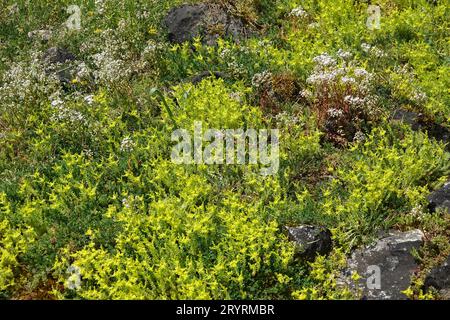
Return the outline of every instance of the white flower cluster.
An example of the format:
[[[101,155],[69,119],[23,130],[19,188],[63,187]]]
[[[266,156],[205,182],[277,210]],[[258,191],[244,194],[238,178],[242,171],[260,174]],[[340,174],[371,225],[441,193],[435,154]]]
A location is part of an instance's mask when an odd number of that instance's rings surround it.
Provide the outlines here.
[[[305,18],[309,15],[308,14],[301,5],[298,7],[293,9],[289,14],[289,16],[293,16],[299,18]]]
[[[233,92],[229,94],[229,97],[233,100],[237,102],[242,103],[243,100],[242,95],[240,92]]]
[[[341,49],[339,49],[337,53],[337,56],[343,60],[345,61],[349,60],[353,57],[352,53],[351,53],[347,51],[345,51]]]
[[[219,54],[220,58],[225,60],[226,59],[232,54],[231,50],[228,48],[224,48]]]
[[[158,46],[156,42],[152,40],[153,41],[149,41],[143,51],[143,55],[151,55],[155,53],[155,52],[158,48]]]
[[[56,99],[56,100],[51,101],[51,104],[54,109],[54,113],[51,117],[51,121],[54,121],[63,122],[67,121],[74,125],[78,125],[83,124],[81,125],[86,125],[87,121],[82,113],[76,110],[73,110],[65,106],[65,102],[60,99]]]
[[[411,209],[410,215],[416,218],[418,218],[422,216],[423,216],[423,209],[421,205],[417,205]]]
[[[131,48],[135,39],[131,39],[125,29],[129,27],[126,20],[120,20],[118,29],[105,29],[97,36],[83,43],[80,47],[80,51],[83,55],[88,56],[91,63],[92,71],[85,65],[79,67],[78,74],[80,78],[89,74],[93,76],[96,82],[100,84],[108,85],[126,80],[133,74],[142,70],[146,67],[149,59],[154,57],[157,51],[162,45],[150,39],[145,48],[140,55],[140,59],[136,59],[136,53]]]
[[[308,89],[304,89],[300,92],[300,96],[306,99],[311,99],[313,97],[313,93],[309,90]]]
[[[85,62],[80,62],[80,63],[76,65],[75,74],[76,79],[79,81],[85,80],[90,78],[92,71],[89,67]]]
[[[136,15],[137,18],[141,20],[146,20],[150,17],[150,13],[148,11],[144,10],[139,10]]]
[[[370,116],[375,116],[379,109],[377,97],[371,93],[373,86],[373,75],[365,69],[353,66],[352,55],[350,52],[339,50],[336,55],[342,60],[340,62],[336,59],[328,54],[324,53],[314,58],[315,66],[313,73],[307,79],[307,83],[312,85],[312,94],[302,93],[302,96],[309,99],[314,99],[325,108],[329,108],[327,114],[329,118],[337,119],[342,116],[340,109],[346,109],[349,107],[354,110],[363,110],[365,115]]]
[[[360,90],[366,91],[368,85],[369,85],[373,75],[366,70],[361,68],[352,68],[344,63],[343,67],[338,67],[337,60],[332,57],[329,54],[325,53],[313,58],[315,64],[314,72],[307,78],[307,83],[315,85],[325,85],[331,83],[339,83],[351,86],[358,85]],[[339,50],[338,53],[342,60],[349,59],[352,57],[351,53]]]
[[[353,141],[356,142],[362,143],[363,142],[366,140],[366,137],[364,133],[360,131],[357,131],[355,134]]]
[[[131,208],[129,197],[127,198],[123,198],[122,201],[122,205],[126,208],[128,209]]]
[[[252,81],[252,85],[256,88],[260,88],[272,82],[273,76],[271,72],[267,71],[263,71],[262,73],[258,73],[253,76]]]
[[[324,53],[320,55],[313,58],[313,62],[315,62],[316,66],[316,68],[327,68],[336,66],[337,62],[336,59],[335,59],[328,54],[326,53]]]
[[[344,76],[341,78],[341,82],[344,84],[349,85],[355,85],[356,83],[356,79],[353,77],[348,76]]]
[[[8,106],[12,108],[16,108],[20,105],[27,101],[32,101],[34,97],[38,95],[47,97],[59,87],[59,82],[55,74],[47,74],[41,57],[43,53],[39,52],[31,53],[31,60],[12,63],[10,67],[3,75],[2,79],[0,79],[0,101],[2,101],[3,106]]]
[[[412,99],[415,103],[420,104],[426,103],[426,102],[428,98],[426,94],[427,93],[421,92],[423,91],[414,90],[412,95]]]
[[[86,157],[88,158],[92,158],[94,156],[94,152],[90,149],[83,149],[82,154]]]
[[[366,43],[362,43],[361,45],[361,49],[366,53],[369,53],[372,47],[371,45]]]
[[[103,52],[96,54],[92,57],[97,68],[94,72],[94,76],[97,81],[107,83],[113,83],[119,81],[129,74],[124,61],[120,59],[116,59],[110,51],[103,51]]]
[[[94,102],[94,95],[88,95],[84,97],[84,101],[89,105],[92,105]]]
[[[126,137],[121,141],[120,150],[122,152],[129,152],[133,151],[136,145],[134,141],[133,141],[131,137]]]
[[[366,100],[359,97],[355,96],[348,95],[344,97],[344,101],[350,105],[354,107],[360,107],[364,106],[365,101]]]
[[[289,112],[284,111],[279,113],[275,116],[275,119],[278,125],[277,127],[286,127],[288,128],[298,124],[299,122],[300,124],[300,119],[296,116]]]
[[[101,15],[104,14],[106,7],[106,1],[104,0],[95,0],[95,4],[96,12]]]
[[[338,119],[342,117],[344,114],[342,110],[334,108],[331,108],[327,110],[327,113],[330,118]]]
[[[361,49],[366,53],[369,54],[374,57],[379,58],[387,57],[387,54],[382,50],[376,47],[366,43],[362,43],[361,45]]]
[[[228,70],[229,74],[236,78],[240,78],[246,75],[246,69],[238,59],[238,56],[243,55],[247,55],[251,53],[250,49],[246,46],[242,46],[238,48],[239,52],[234,53],[231,49],[227,48],[222,49],[219,53],[220,58],[226,63]]]
[[[391,77],[392,86],[397,87],[401,84],[406,86],[408,89],[408,91],[403,93],[407,96],[407,98],[418,105],[423,105],[428,101],[428,97],[426,93],[422,91],[422,90],[417,84],[418,81],[413,69],[412,69],[410,65],[406,64],[404,65],[395,67],[393,74],[396,78],[399,74],[401,77],[394,81]]]
[[[32,40],[36,40],[45,41],[45,42],[50,40],[53,34],[51,30],[35,30],[28,32],[27,37]]]

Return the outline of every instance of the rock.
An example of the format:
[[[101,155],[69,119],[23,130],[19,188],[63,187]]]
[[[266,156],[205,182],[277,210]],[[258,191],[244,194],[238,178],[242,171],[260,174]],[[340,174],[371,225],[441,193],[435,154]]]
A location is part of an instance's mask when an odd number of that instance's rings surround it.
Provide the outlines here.
[[[449,214],[450,212],[450,181],[448,181],[443,187],[435,191],[428,196],[429,204],[429,209],[433,212],[437,210],[435,209],[441,208],[446,209]]]
[[[314,259],[317,255],[325,255],[329,253],[332,249],[332,245],[331,232],[326,228],[308,225],[302,225],[298,227],[286,227],[288,234],[289,240],[293,241],[297,244],[297,248],[296,257],[310,261]]]
[[[44,53],[43,58],[44,61],[47,66],[46,70],[47,74],[55,73],[58,79],[65,88],[69,87],[71,81],[74,76],[74,70],[70,64],[72,62],[76,60],[76,57],[70,52],[66,49],[57,47],[51,47]]]
[[[447,144],[446,149],[450,151],[450,129],[438,124],[426,120],[423,114],[405,110],[403,109],[399,109],[394,112],[392,119],[395,121],[399,121],[410,125],[413,130],[416,131],[422,130],[427,132],[429,136],[443,143]]]
[[[246,34],[247,30],[241,19],[233,16],[228,13],[219,5],[202,3],[193,5],[185,5],[172,9],[165,18],[164,22],[168,30],[169,41],[175,43],[182,43],[191,40],[196,37],[201,37],[203,42],[209,45],[214,45],[218,37],[232,37],[236,40]]]
[[[450,129],[447,128],[441,125],[434,123],[428,123],[427,125],[426,132],[427,130],[429,136],[432,137],[437,140],[446,144],[446,149],[450,151]]]
[[[55,47],[51,47],[45,52],[43,57],[46,62],[50,64],[54,64],[59,63],[63,64],[69,61],[73,61],[77,58],[72,53],[67,50],[63,48]]]
[[[411,126],[411,128],[415,131],[421,130],[423,127],[421,124],[421,120],[423,116],[424,115],[415,112],[409,111],[403,109],[399,109],[394,112],[393,116],[393,120],[402,122],[407,124]]]
[[[195,76],[190,80],[194,85],[199,83],[203,80],[209,77],[214,77],[217,79],[222,79],[226,77],[226,76],[224,73],[220,72],[215,72],[205,71]]]
[[[435,267],[427,276],[424,283],[424,289],[427,290],[432,287],[439,291],[441,296],[445,299],[450,299],[450,256],[448,256],[444,263],[439,266]]]
[[[410,287],[411,277],[419,267],[410,251],[414,249],[419,249],[423,242],[424,234],[418,229],[407,232],[390,232],[388,236],[379,240],[374,244],[363,249],[359,249],[354,252],[348,262],[348,269],[345,274],[345,281],[353,289],[360,289],[363,295],[363,299],[374,300],[404,300],[408,298],[401,292]],[[361,277],[355,285],[350,279],[350,275],[355,272]]]

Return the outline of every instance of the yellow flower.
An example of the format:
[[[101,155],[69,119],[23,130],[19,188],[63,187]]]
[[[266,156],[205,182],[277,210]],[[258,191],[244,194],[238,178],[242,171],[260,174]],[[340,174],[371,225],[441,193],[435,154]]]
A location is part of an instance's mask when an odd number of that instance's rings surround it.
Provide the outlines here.
[[[359,281],[357,280],[361,279],[361,277],[357,272],[353,272],[351,276],[351,279],[354,281]]]

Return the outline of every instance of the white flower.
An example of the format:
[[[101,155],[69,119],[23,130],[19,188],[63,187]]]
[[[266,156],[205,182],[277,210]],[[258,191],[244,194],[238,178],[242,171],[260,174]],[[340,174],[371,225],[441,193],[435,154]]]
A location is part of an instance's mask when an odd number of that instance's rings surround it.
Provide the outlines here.
[[[348,84],[351,85],[356,84],[356,82],[355,78],[346,76],[345,76],[341,78],[341,82],[344,84]]]
[[[27,36],[31,39],[35,39],[43,41],[49,41],[52,36],[52,31],[50,30],[36,30],[28,32]]]
[[[279,124],[280,125],[284,127],[290,127],[299,123],[299,118],[285,111],[283,111],[276,115],[275,118],[276,120]]]
[[[362,43],[361,46],[361,48],[364,52],[369,53],[372,47],[371,45],[366,43]]]
[[[149,18],[150,14],[148,11],[138,11],[136,17],[137,15],[137,18],[141,20],[145,20]]]
[[[51,105],[54,107],[57,107],[65,104],[64,103],[62,100],[58,99],[51,101]]]
[[[366,137],[364,133],[360,131],[357,131],[355,135],[353,140],[356,142],[360,142],[360,143],[365,141]]]
[[[419,103],[423,103],[426,102],[427,98],[428,98],[426,94],[423,92],[417,91],[415,92],[414,92],[413,96],[413,100]]]
[[[92,150],[90,149],[84,149],[82,152],[82,154],[89,158],[92,158],[94,154]]]
[[[305,18],[309,15],[308,14],[303,8],[304,7],[298,6],[300,7],[295,8],[290,12],[289,16],[294,16],[300,18]]]
[[[90,70],[88,66],[83,62],[81,62],[81,63],[77,65],[76,73],[76,77],[79,79],[85,79],[89,77],[90,75]]]
[[[51,104],[54,109],[54,114],[50,117],[51,121],[67,121],[72,123],[73,124],[81,124],[85,125],[87,122],[84,116],[81,112],[66,107],[64,101],[58,98],[52,101],[51,100]]]
[[[331,108],[327,110],[327,114],[332,118],[341,118],[339,117],[343,116],[343,111],[339,109],[333,108]]]
[[[423,209],[421,205],[416,205],[418,206],[413,207],[410,213],[411,215],[415,217],[419,217],[423,215]]]
[[[347,51],[345,51],[341,49],[339,49],[337,53],[338,57],[339,57],[344,60],[348,60],[352,58],[352,53],[351,53]]]
[[[120,146],[120,150],[123,152],[129,152],[133,151],[134,147],[136,146],[135,142],[130,138],[132,137],[127,137],[123,139]]]
[[[129,202],[129,198],[123,198],[122,200],[122,204],[125,208],[129,209],[131,206]]]
[[[85,96],[84,99],[84,100],[87,104],[92,105],[94,101],[94,96],[92,95],[87,95],[89,96]]]
[[[361,98],[354,96],[353,96],[348,95],[344,97],[344,101],[349,104],[356,107],[364,105],[365,100]]]
[[[358,78],[370,78],[371,74],[366,70],[361,68],[356,68],[354,71],[355,76]]]
[[[219,54],[219,56],[223,59],[224,59],[229,55],[231,54],[231,50],[227,48],[224,48]]]
[[[242,103],[242,96],[240,92],[233,92],[229,94],[229,95],[231,99],[240,103]]]
[[[373,47],[370,53],[374,56],[378,58],[386,57],[387,55],[384,51],[376,47]]]
[[[303,98],[308,99],[312,98],[313,95],[311,91],[306,89],[305,89],[301,91],[300,94]]]
[[[120,59],[116,59],[113,54],[110,50],[93,55],[94,62],[98,69],[94,73],[95,78],[100,81],[108,83],[113,83],[125,78],[131,73],[131,70],[126,68],[125,65],[126,65],[124,61]]]
[[[100,15],[104,13],[105,9],[105,1],[103,0],[95,0],[95,5],[97,13],[100,14]]]
[[[307,83],[318,85],[322,84],[327,83],[335,82],[338,78],[340,76],[345,73],[344,69],[340,68],[336,69],[333,69],[329,71],[316,70],[311,76],[307,78]]]
[[[316,29],[320,27],[320,24],[316,22],[314,22],[308,25],[309,30],[310,29]]]
[[[326,53],[324,53],[320,55],[313,58],[313,60],[316,64],[317,65],[323,67],[332,67],[336,65],[336,60]]]
[[[153,54],[155,53],[158,48],[158,44],[154,41],[149,41],[143,51],[144,55]]]
[[[252,79],[252,85],[257,88],[264,86],[262,85],[270,84],[272,80],[273,74],[268,71],[263,71],[265,72],[255,74]]]

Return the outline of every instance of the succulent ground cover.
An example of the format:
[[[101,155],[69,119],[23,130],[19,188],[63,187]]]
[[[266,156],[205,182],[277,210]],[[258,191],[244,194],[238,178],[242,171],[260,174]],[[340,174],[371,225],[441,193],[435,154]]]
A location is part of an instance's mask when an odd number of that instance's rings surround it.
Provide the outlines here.
[[[363,294],[342,278],[352,253],[375,242],[388,232],[421,232],[423,238],[408,261],[417,265],[402,295],[411,299],[443,299],[442,289],[427,285],[431,269],[441,278],[446,276],[441,266],[450,254],[450,224],[448,184],[450,168],[449,31],[449,8],[445,1],[379,0],[380,16],[366,1],[334,0],[220,0],[198,1],[164,0],[106,0],[86,1],[4,0],[0,9],[0,298],[9,299],[358,299]],[[276,173],[261,176],[261,164],[175,164],[171,159],[173,130],[184,128],[191,132],[199,120],[205,128],[279,130],[279,161]],[[317,255],[304,260],[288,231],[303,225],[315,226],[332,239]],[[434,193],[439,205],[430,205],[430,194]],[[361,278],[353,271],[350,282]]]

